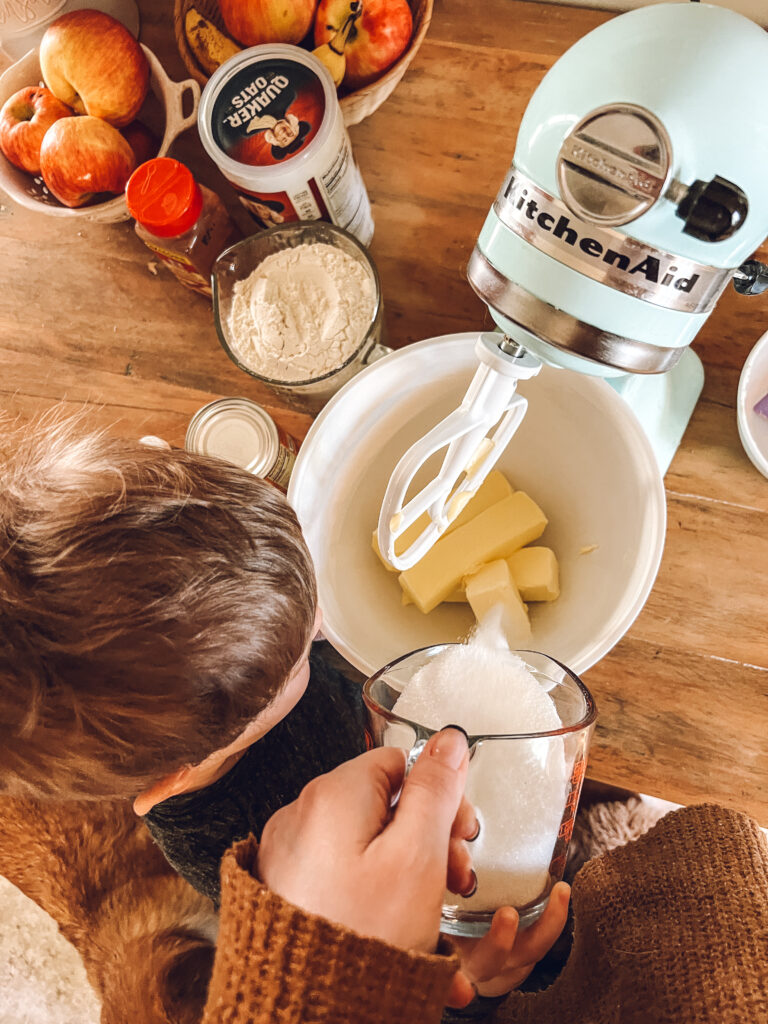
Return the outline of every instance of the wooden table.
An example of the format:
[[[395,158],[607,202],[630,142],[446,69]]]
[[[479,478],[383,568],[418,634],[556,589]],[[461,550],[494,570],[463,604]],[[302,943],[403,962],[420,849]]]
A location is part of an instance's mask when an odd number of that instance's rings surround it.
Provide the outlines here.
[[[591,754],[590,776],[682,803],[714,800],[746,810],[768,825],[768,599],[768,482],[751,467],[739,443],[734,408],[739,371],[754,341],[768,328],[768,299],[742,299],[729,289],[695,343],[708,372],[703,396],[666,479],[669,519],[666,548],[658,581],[643,612],[624,640],[585,677],[599,703],[600,719]],[[579,37],[609,18],[605,13],[507,0],[437,0],[433,26],[411,69],[388,103],[350,133],[373,203],[376,233],[372,248],[383,282],[389,342],[395,346],[442,333],[474,329],[490,320],[465,280],[466,259],[513,153],[517,126],[530,95],[552,62]],[[89,404],[92,419],[130,437],[152,432],[180,445],[191,413],[214,396],[241,394],[263,402],[293,434],[303,435],[310,420],[277,407],[273,396],[235,368],[217,343],[209,304],[179,287],[165,270],[151,274],[151,255],[135,237],[131,225],[81,225],[26,212],[0,196],[4,286],[0,290],[0,409],[27,418],[61,401],[74,409]],[[173,78],[187,77],[173,43],[170,0],[140,0],[143,17],[142,40],[158,54]],[[189,131],[173,150],[236,208],[237,203]]]

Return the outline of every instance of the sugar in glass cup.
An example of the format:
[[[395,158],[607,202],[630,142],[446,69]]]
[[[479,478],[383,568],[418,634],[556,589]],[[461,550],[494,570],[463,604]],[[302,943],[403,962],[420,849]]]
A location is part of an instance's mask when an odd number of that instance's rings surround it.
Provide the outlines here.
[[[381,345],[383,315],[380,282],[377,270],[366,248],[351,234],[338,226],[322,221],[307,221],[278,226],[246,238],[227,249],[216,260],[212,273],[214,317],[220,342],[230,358],[240,369],[264,383],[282,399],[283,403],[302,412],[317,413],[341,387],[366,365],[390,350]],[[235,283],[246,278],[268,257],[287,248],[319,243],[334,246],[353,258],[363,266],[373,285],[374,302],[367,327],[356,349],[344,362],[319,377],[295,381],[270,378],[243,364],[233,348],[229,324]]]
[[[587,752],[597,713],[593,698],[580,679],[565,666],[543,654],[527,651],[516,652],[552,699],[562,724],[557,730],[524,734],[469,735],[470,761],[465,795],[474,805],[480,826],[478,837],[469,846],[477,879],[477,890],[467,899],[446,891],[440,930],[456,935],[477,936],[488,931],[495,910],[509,904],[517,909],[522,929],[533,923],[542,913],[554,884],[562,878],[586,766]],[[407,750],[409,770],[435,730],[405,719],[392,710],[402,690],[419,669],[453,644],[442,644],[409,653],[381,669],[364,684],[363,695],[368,712],[368,746],[396,746]],[[467,679],[467,687],[478,687],[477,680]]]

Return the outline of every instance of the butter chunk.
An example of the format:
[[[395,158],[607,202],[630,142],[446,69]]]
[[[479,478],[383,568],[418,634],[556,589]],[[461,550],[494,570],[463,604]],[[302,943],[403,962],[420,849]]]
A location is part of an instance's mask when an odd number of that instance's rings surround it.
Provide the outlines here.
[[[440,538],[430,551],[416,565],[400,574],[399,579],[404,591],[424,614],[430,612],[460,586],[463,578],[486,562],[507,558],[520,548],[541,536],[547,524],[545,514],[525,492],[515,492],[474,517],[471,521]]]
[[[499,559],[484,566],[466,579],[466,593],[469,604],[479,623],[494,614],[499,616],[502,630],[511,649],[525,647],[531,640],[531,628],[526,607],[515,584],[507,560]]]
[[[559,580],[559,566],[553,551],[546,547],[533,547],[522,548],[506,560],[523,602],[552,601],[557,599],[560,593]]]
[[[463,507],[460,512],[445,531],[443,537],[469,522],[476,516],[513,492],[512,486],[500,471],[492,469],[475,494]],[[410,546],[429,524],[429,517],[425,512],[397,539],[395,548],[398,556]],[[391,572],[400,572],[391,566],[379,550],[377,532],[375,528],[372,534],[372,548],[386,569]],[[451,501],[457,503],[457,507],[461,505],[462,493],[459,489]]]

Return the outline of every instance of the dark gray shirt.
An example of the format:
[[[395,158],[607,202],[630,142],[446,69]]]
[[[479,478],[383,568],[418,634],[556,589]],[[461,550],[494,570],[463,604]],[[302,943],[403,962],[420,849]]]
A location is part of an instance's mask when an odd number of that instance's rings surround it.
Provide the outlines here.
[[[143,817],[151,834],[174,869],[200,892],[210,897],[218,908],[220,896],[219,866],[222,856],[233,843],[253,833],[258,839],[266,822],[276,810],[296,799],[307,782],[365,751],[365,713],[359,684],[348,679],[331,664],[322,644],[314,644],[310,657],[311,674],[307,690],[295,708],[263,738],[254,743],[224,776],[198,792],[173,796],[154,807]]]

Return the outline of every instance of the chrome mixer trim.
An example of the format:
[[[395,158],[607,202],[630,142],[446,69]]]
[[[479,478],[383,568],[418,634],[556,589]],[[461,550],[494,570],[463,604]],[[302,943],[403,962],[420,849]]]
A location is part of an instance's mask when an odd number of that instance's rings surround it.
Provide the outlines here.
[[[494,204],[495,214],[510,231],[546,255],[599,283],[645,302],[679,312],[702,314],[711,310],[734,272],[732,268],[718,268],[698,263],[648,245],[619,231],[578,220],[563,202],[546,192],[513,166]]]
[[[476,246],[471,256],[467,273],[470,284],[481,299],[505,318],[553,347],[626,372],[646,374],[665,372],[675,366],[687,346],[675,348],[667,348],[607,332],[577,319],[538,298],[500,273]]]

